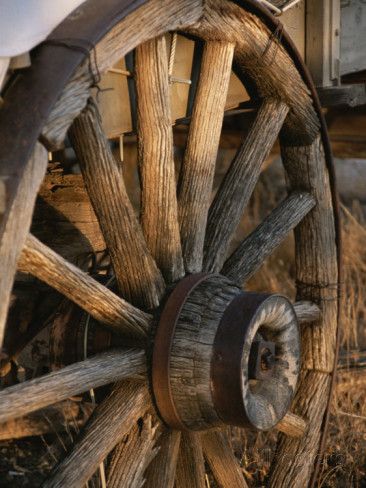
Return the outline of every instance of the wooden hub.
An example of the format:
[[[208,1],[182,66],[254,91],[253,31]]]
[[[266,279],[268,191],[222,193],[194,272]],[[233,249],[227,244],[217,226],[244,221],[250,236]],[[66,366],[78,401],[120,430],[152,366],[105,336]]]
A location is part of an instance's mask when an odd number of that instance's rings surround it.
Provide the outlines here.
[[[173,428],[181,430],[202,430],[225,424],[254,428],[260,430],[267,430],[275,426],[286,414],[294,394],[299,372],[300,352],[300,342],[297,320],[291,303],[284,296],[244,292],[224,276],[216,274],[199,274],[186,277],[178,284],[169,297],[161,314],[154,345],[152,371],[152,386],[157,408],[163,420]]]

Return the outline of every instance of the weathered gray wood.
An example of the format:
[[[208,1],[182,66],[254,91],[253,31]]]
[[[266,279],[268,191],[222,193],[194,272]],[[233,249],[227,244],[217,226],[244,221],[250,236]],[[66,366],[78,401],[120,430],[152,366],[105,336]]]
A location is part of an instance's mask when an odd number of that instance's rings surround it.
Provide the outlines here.
[[[218,430],[210,430],[201,434],[202,444],[204,456],[210,467],[217,483],[220,488],[230,488],[234,487],[241,488],[247,488],[247,484],[244,475],[243,471],[240,467],[237,459],[234,454],[226,433]]]
[[[26,437],[43,435],[49,433],[54,433],[62,430],[66,430],[66,426],[69,424],[80,427],[84,424],[88,417],[84,412],[80,407],[79,403],[67,400],[32,413],[26,416],[14,419],[0,424],[0,440],[5,440],[16,439]]]
[[[141,196],[141,219],[142,227],[147,244],[157,264],[168,282],[175,281],[183,276],[184,272],[180,239],[177,205],[175,171],[173,149],[173,137],[168,66],[168,62],[165,37],[160,37],[139,46],[136,50],[136,77],[138,120],[138,139],[139,165],[142,189]]]
[[[179,214],[183,254],[186,271],[192,273],[200,271],[202,266],[204,237],[208,210],[210,203],[213,179],[227,93],[230,77],[234,48],[234,44],[223,42],[208,42],[205,46],[203,54],[199,81],[190,126],[187,144],[181,171],[178,189]]]
[[[35,206],[31,230],[33,235],[56,252],[72,262],[80,262],[80,258],[84,259],[89,253],[104,251],[106,246],[95,214],[86,191],[83,179],[81,174],[61,174],[57,172],[46,175],[40,188]]]
[[[46,488],[80,488],[85,484],[108,454],[122,439],[128,432],[133,424],[145,413],[149,405],[149,395],[146,387],[142,384],[131,382],[122,382],[116,384],[109,396],[97,407],[73,448],[66,458],[57,465],[50,477],[42,486]]]
[[[161,436],[158,445],[160,450],[151,463],[146,473],[146,482],[144,486],[147,488],[155,488],[159,487],[170,488],[174,487],[176,471],[181,435],[179,431],[166,430]]]
[[[176,477],[176,488],[205,488],[205,469],[200,434],[193,432],[183,432],[181,436],[180,452],[178,459]]]
[[[120,442],[115,448],[111,457],[108,470],[107,483],[108,488],[119,488],[123,487],[136,488],[141,488],[145,479],[144,474],[147,467],[155,456],[158,450],[156,446],[156,442],[159,436],[158,423],[152,425],[152,418],[150,414],[146,414],[139,423],[135,423],[130,431]]]
[[[248,280],[259,268],[267,257],[270,256],[277,247],[310,211],[315,206],[315,200],[310,194],[303,192],[294,192],[265,218],[263,222],[243,241],[225,263],[221,273],[240,284]]]
[[[289,437],[285,434],[281,435],[274,459],[273,459],[269,484],[271,486],[286,488],[290,486],[294,488],[302,488],[308,484],[313,468],[314,459],[318,452],[321,430],[321,426],[325,410],[330,383],[330,375],[316,371],[308,371],[303,373],[299,388],[293,406],[295,412],[306,418],[308,423],[306,433],[300,437]]]
[[[189,32],[207,40],[218,40],[235,43],[235,60],[244,77],[252,79],[260,97],[282,99],[290,108],[289,114],[285,122],[283,131],[288,139],[297,144],[310,144],[317,136],[320,124],[314,109],[312,100],[308,89],[296,67],[285,48],[277,39],[277,35],[273,33],[254,15],[235,3],[227,0],[206,0],[204,14],[194,26],[187,28]]]
[[[294,308],[299,324],[310,324],[317,321],[321,318],[321,314],[320,309],[316,304],[308,301],[299,301],[294,303]]]
[[[96,387],[108,384],[126,378],[143,379],[146,372],[146,361],[144,351],[136,349],[127,349],[125,350],[114,350],[92,357],[81,362],[69,365],[62,369],[5,389],[0,392],[0,422],[5,422],[58,402]]]
[[[205,242],[204,263],[203,267],[206,272],[216,272],[220,270],[227,255],[228,247],[250,198],[260,175],[263,162],[267,157],[276,139],[288,112],[288,106],[279,100],[264,100],[250,131],[237,153],[216,194],[209,211]]]
[[[6,321],[10,299],[11,291],[16,270],[16,263],[27,236],[31,222],[36,195],[45,173],[48,161],[46,149],[37,142],[33,153],[26,165],[26,167],[20,181],[15,184],[16,188],[15,195],[10,190],[13,181],[16,177],[13,175],[6,175],[9,191],[6,202],[6,208],[4,212],[0,217],[0,267],[1,271],[0,278],[0,348],[3,342]]]
[[[316,207],[307,216],[295,230],[296,262],[297,300],[308,300],[318,305],[321,312],[321,319],[303,330],[302,360],[304,367],[325,372],[331,372],[334,364],[334,359],[337,323],[337,299],[339,294],[337,260],[337,253],[334,218],[334,212],[328,173],[326,169],[323,149],[320,137],[310,146],[302,147],[282,147],[282,158],[291,186],[295,190],[300,188],[312,194],[316,201]]]
[[[316,200],[317,204],[313,211],[302,221],[295,231],[297,293],[297,300],[309,300],[318,305],[321,312],[320,319],[302,330],[302,372],[297,394],[292,406],[293,412],[308,420],[308,428],[305,435],[301,440],[281,437],[273,464],[270,484],[281,487],[293,486],[298,487],[307,485],[317,460],[319,446],[323,435],[322,430],[324,416],[327,406],[335,355],[339,285],[338,280],[337,253],[334,216],[328,172],[326,168],[322,144],[319,136],[311,146],[299,147],[290,147],[282,146],[282,157],[292,188],[309,191]]]
[[[226,278],[215,275],[206,280],[195,288],[191,293],[180,314],[171,351],[170,368],[170,381],[172,394],[178,414],[183,423],[190,429],[202,429],[222,424],[213,404],[211,385],[211,365],[213,350],[213,344],[219,323],[227,306],[241,290]]]
[[[140,340],[145,338],[151,323],[152,318],[113,293],[84,272],[65,260],[39,241],[34,236],[29,235],[18,262],[18,269],[31,274],[51,286],[77,304],[97,320],[109,327],[116,333],[125,334]]]
[[[146,309],[150,309],[157,306],[164,291],[164,281],[147,247],[143,234],[128,196],[123,179],[121,168],[115,159],[103,131],[100,116],[95,103],[89,100],[88,105],[74,122],[70,130],[70,136],[80,164],[88,193],[90,197],[111,257],[119,288],[123,296],[133,303]]]

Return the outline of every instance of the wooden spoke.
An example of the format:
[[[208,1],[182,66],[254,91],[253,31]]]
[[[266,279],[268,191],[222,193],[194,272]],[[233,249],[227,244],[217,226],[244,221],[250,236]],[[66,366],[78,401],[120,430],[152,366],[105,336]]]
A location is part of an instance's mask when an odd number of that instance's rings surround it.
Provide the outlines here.
[[[294,308],[299,324],[306,324],[318,321],[321,316],[320,308],[314,303],[307,301],[300,301],[294,303]]]
[[[229,243],[241,219],[244,210],[250,198],[261,171],[262,164],[268,155],[277,137],[288,112],[288,106],[279,100],[269,99],[264,101],[249,133],[238,152],[220,187],[210,208],[207,227],[205,243],[204,270],[208,272],[216,272],[221,269]]]
[[[285,416],[276,426],[276,430],[280,431],[290,437],[299,438],[303,437],[307,429],[307,425],[306,421],[302,418],[290,412],[288,412]]]
[[[243,488],[247,488],[247,484],[244,478],[242,470],[240,468],[239,463],[233,452],[226,434],[223,432],[216,430],[210,430],[202,434],[202,443],[204,456],[209,465],[218,484],[222,488],[230,488],[234,487]]]
[[[79,403],[67,400],[34,412],[26,416],[10,420],[0,424],[0,440],[6,440],[15,439],[32,436],[37,436],[50,433],[54,433],[60,430],[65,430],[65,426],[70,423],[78,427],[83,425],[91,412],[91,410],[87,408],[85,404],[80,408]]]
[[[18,262],[18,269],[31,274],[51,286],[77,304],[97,320],[109,327],[114,332],[128,335],[137,339],[144,339],[152,318],[116,295],[84,272],[65,260],[59,255],[43,244],[33,236],[29,235]]]
[[[7,316],[16,268],[16,263],[27,236],[31,222],[36,195],[46,171],[48,159],[46,149],[37,142],[32,155],[26,164],[23,172],[17,181],[13,181],[16,170],[14,167],[8,168],[1,166],[0,171],[0,183],[3,187],[4,199],[3,205],[4,211],[0,208],[0,267],[1,271],[0,280],[0,348],[2,347]]]
[[[175,173],[173,149],[173,138],[167,54],[165,37],[160,37],[139,46],[136,50],[136,79],[138,110],[138,138],[139,164],[142,188],[141,199],[141,217],[142,227],[148,247],[165,277],[168,282],[175,281],[183,276],[184,272],[180,240],[177,206]]]
[[[121,170],[111,151],[108,141],[103,132],[100,116],[96,105],[90,100],[87,106],[73,124],[70,134],[82,171],[87,189],[100,224],[114,268],[118,285],[123,296],[136,305],[149,309],[157,306],[164,291],[164,282],[155,262],[147,248],[143,234],[127,194],[123,179]]]
[[[107,352],[74,364],[69,365],[64,368],[35,379],[5,389],[0,392],[0,422],[5,422],[58,402],[91,389],[126,378],[141,379],[146,372],[146,361],[144,351],[136,349],[126,349]]]
[[[179,431],[166,430],[161,436],[159,444],[159,451],[158,453],[151,463],[146,474],[146,482],[144,487],[151,488],[155,488],[159,487],[170,488],[174,487],[176,471],[181,435]]]
[[[223,267],[222,273],[230,278],[235,282],[242,283],[246,281],[255,273],[265,260],[279,245],[287,236],[292,229],[302,220],[315,205],[315,200],[310,194],[302,192],[294,192],[273,211],[240,245],[226,262]]]
[[[200,436],[198,433],[192,432],[183,432],[181,439],[181,447],[178,459],[176,478],[176,488],[184,488],[188,487],[195,488],[205,488],[205,472],[204,461]]]
[[[135,424],[130,431],[114,449],[109,466],[107,481],[108,488],[118,488],[122,487],[139,488],[144,484],[144,474],[147,467],[157,453],[156,441],[158,436],[157,428],[159,423],[152,425],[152,419],[149,413],[140,422]]]
[[[180,177],[178,194],[179,214],[183,252],[186,271],[193,273],[201,271],[202,265],[204,240],[208,209],[210,204],[212,185],[224,111],[231,70],[234,44],[215,41],[210,41],[205,45],[202,60],[201,71],[192,116],[186,150]]]
[[[122,439],[139,417],[143,416],[149,405],[149,395],[146,387],[138,383],[130,382],[117,383],[111,393],[96,409],[77,442],[70,453],[54,470],[51,476],[44,484],[43,488],[80,488],[85,484],[108,454]]]

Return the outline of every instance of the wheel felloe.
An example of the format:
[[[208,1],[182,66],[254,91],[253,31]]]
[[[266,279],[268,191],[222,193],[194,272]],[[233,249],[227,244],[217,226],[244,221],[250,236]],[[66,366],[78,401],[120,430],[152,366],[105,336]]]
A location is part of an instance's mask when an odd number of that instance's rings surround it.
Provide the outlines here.
[[[155,339],[152,369],[152,385],[157,408],[164,421],[174,429],[203,430],[224,424],[250,427],[260,430],[267,430],[275,426],[286,414],[294,394],[299,370],[300,344],[297,320],[292,305],[284,296],[244,292],[223,275],[189,275],[181,281],[170,295],[162,312]]]

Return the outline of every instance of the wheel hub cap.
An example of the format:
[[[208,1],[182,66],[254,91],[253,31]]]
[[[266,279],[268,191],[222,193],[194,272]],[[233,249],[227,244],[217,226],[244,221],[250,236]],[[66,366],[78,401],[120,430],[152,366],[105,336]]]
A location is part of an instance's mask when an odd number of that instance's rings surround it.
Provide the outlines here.
[[[163,420],[172,428],[183,430],[202,430],[225,424],[268,430],[277,424],[286,413],[293,397],[299,372],[300,344],[297,320],[292,306],[288,299],[280,295],[275,295],[244,292],[224,276],[199,274],[186,277],[177,285],[167,300],[161,314],[155,338],[152,366],[152,386],[157,408]]]

